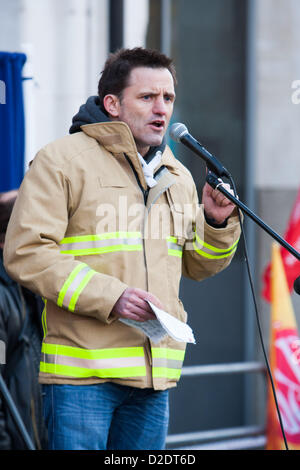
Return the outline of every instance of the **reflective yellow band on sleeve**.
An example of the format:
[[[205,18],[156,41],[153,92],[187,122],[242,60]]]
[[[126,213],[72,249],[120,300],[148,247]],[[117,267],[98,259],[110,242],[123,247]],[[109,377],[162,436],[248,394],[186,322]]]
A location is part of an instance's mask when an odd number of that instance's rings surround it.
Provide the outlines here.
[[[219,259],[226,258],[232,256],[235,252],[236,251],[239,240],[239,239],[230,247],[226,249],[221,249],[207,243],[202,240],[198,237],[197,233],[195,233],[195,237],[193,243],[194,248],[197,253],[206,258],[211,259]]]
[[[63,307],[73,312],[74,312],[76,305],[78,299],[82,291],[96,272],[84,263],[79,263],[74,269],[68,277],[59,293],[57,304],[59,307]]]
[[[42,312],[41,320],[42,324],[43,334],[44,338],[46,337],[47,333],[47,299],[43,299],[44,303],[44,308]]]

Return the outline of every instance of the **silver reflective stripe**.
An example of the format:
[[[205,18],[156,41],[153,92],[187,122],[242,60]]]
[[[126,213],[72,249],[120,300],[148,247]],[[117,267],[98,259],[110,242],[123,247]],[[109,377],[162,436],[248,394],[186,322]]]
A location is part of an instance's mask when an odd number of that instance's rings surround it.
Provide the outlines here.
[[[227,251],[224,250],[223,252],[217,252],[206,247],[202,245],[198,245],[200,244],[195,240],[195,244],[198,250],[202,252],[202,253],[206,253],[212,255],[217,258],[217,257],[221,257],[221,258],[228,254],[231,250]]]
[[[182,257],[182,255],[183,247],[177,243],[178,239],[175,237],[171,236],[167,238],[168,254],[171,256]]]
[[[238,240],[230,247],[226,249],[221,249],[208,244],[202,240],[197,236],[197,233],[195,233],[195,238],[193,243],[194,245],[195,251],[202,256],[211,259],[226,258],[232,255],[233,255],[237,248]]]
[[[133,347],[101,349],[94,349],[92,350],[69,346],[49,343],[42,343],[42,359],[40,363],[40,372],[48,374],[53,374],[61,376],[82,378],[91,377],[111,378],[138,377],[146,377],[146,366],[144,354],[144,349],[141,347]]]
[[[96,240],[82,242],[64,243],[60,244],[60,251],[81,250],[87,250],[91,249],[91,250],[95,249],[108,247],[122,245],[138,245],[142,243],[141,238],[118,238],[114,239]]]
[[[179,245],[175,243],[167,241],[169,242],[167,242],[168,244],[168,249],[179,250],[177,251],[182,251],[182,246]]]
[[[49,364],[56,364],[68,366],[77,367],[88,369],[107,369],[125,367],[134,367],[145,366],[145,362],[144,357],[122,357],[116,358],[94,359],[90,359],[74,357],[59,355],[55,355],[43,353],[42,356],[42,361]]]
[[[72,297],[74,293],[79,286],[82,281],[87,273],[91,270],[88,266],[86,266],[79,272],[71,284],[68,288],[64,296],[63,302],[63,306],[67,308],[68,308],[69,305]]]
[[[153,358],[153,367],[166,367],[174,369],[181,369],[183,360],[168,359],[164,358]]]
[[[64,307],[71,311],[74,311],[76,306],[77,301],[82,291],[96,273],[93,269],[89,268],[85,263],[79,263],[72,271],[64,283],[59,293],[57,303],[58,307]]]

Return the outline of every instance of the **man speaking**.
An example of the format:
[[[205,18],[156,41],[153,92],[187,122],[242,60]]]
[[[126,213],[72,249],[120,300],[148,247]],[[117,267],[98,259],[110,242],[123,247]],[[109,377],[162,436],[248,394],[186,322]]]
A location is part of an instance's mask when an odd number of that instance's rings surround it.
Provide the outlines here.
[[[24,178],[8,229],[5,247],[5,265],[9,274],[20,283],[42,296],[45,301],[43,320],[44,336],[40,369],[40,379],[45,391],[44,405],[51,449],[164,449],[168,426],[168,391],[179,380],[186,345],[166,335],[159,343],[154,343],[139,329],[123,323],[124,318],[144,322],[155,318],[148,301],[161,308],[181,321],[186,322],[186,313],[178,295],[181,275],[199,281],[224,269],[230,262],[235,252],[240,234],[239,220],[233,212],[234,206],[219,192],[204,185],[202,204],[198,203],[196,187],[191,174],[174,156],[164,140],[175,102],[176,73],[171,59],[156,51],[140,48],[129,50],[121,50],[109,56],[99,81],[98,96],[91,96],[73,119],[70,134],[47,145],[38,152]]]

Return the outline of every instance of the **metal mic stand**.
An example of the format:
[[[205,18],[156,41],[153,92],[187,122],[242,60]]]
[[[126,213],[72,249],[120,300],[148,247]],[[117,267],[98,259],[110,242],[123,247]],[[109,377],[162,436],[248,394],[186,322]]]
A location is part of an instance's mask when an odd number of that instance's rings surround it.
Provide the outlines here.
[[[218,190],[223,194],[246,214],[257,224],[273,238],[286,249],[298,260],[300,260],[300,253],[296,250],[280,236],[261,219],[255,214],[244,204],[223,187],[223,183],[222,179],[217,177],[212,171],[208,171],[206,178],[207,183],[213,188]]]
[[[300,260],[300,253],[296,250],[272,229],[235,196],[234,196],[228,191],[224,188],[222,179],[217,177],[212,171],[208,171],[206,178],[207,183],[214,189],[217,189],[246,214],[265,231],[282,246],[286,249],[298,260]],[[288,446],[285,434],[278,402],[276,397],[276,393],[271,371],[268,360],[263,343],[262,336],[262,332],[259,323],[257,308],[253,287],[253,284],[250,277],[251,286],[254,298],[254,302],[257,316],[259,330],[264,354],[270,379],[279,420],[285,444],[287,450],[288,450]],[[230,177],[232,184],[233,183],[231,177]],[[249,266],[248,269],[249,272]]]
[[[0,375],[0,391],[2,394],[6,402],[10,412],[20,433],[23,438],[26,445],[29,450],[35,450],[34,444],[33,443],[25,427],[21,417],[15,405],[8,389],[5,383],[1,374]]]

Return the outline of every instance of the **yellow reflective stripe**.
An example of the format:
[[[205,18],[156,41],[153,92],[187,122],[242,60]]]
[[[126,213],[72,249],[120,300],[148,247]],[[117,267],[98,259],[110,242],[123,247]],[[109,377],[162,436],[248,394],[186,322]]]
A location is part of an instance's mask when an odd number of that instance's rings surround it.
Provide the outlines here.
[[[76,277],[79,272],[86,266],[85,264],[81,263],[73,270],[65,282],[61,290],[60,291],[57,302],[58,307],[62,307],[64,297],[69,287],[72,283],[73,281]]]
[[[173,256],[182,257],[182,246],[178,245],[178,239],[175,237],[171,236],[167,238],[168,251],[168,255]]]
[[[195,237],[198,243],[199,243],[203,246],[217,253],[224,253],[232,250],[235,248],[239,241],[239,239],[236,240],[232,246],[226,249],[221,249],[213,246],[207,243],[200,239],[197,233],[195,231]]]
[[[76,304],[79,296],[84,288],[92,277],[93,277],[96,272],[94,270],[90,270],[85,276],[82,280],[78,287],[72,296],[68,309],[73,312],[75,309]]]
[[[98,359],[90,359],[74,358],[69,356],[51,355],[42,353],[42,362],[50,364],[57,364],[62,366],[66,366],[77,367],[82,369],[105,370],[110,370],[128,367],[145,367],[145,357],[125,357]]]
[[[199,250],[195,244],[194,242],[194,248],[197,253],[206,258],[211,259],[220,259],[229,257],[235,253],[236,249],[236,248],[230,252],[222,255],[212,255],[202,250]]]
[[[182,258],[182,251],[178,250],[170,249],[168,249],[168,255],[177,257]]]
[[[141,232],[124,232],[120,231],[122,232],[111,232],[95,235],[85,235],[81,236],[67,237],[61,240],[60,243],[61,244],[79,242],[91,241],[104,240],[116,238],[140,238],[141,236]]]
[[[153,367],[152,371],[152,375],[154,378],[158,378],[179,379],[181,374],[181,369],[172,369],[165,367]]]
[[[202,256],[209,259],[220,259],[228,257],[232,255],[233,255],[237,248],[237,245],[239,241],[239,239],[229,248],[225,249],[221,249],[213,246],[205,242],[198,237],[197,233],[195,233],[195,238],[193,242],[193,245],[196,252]],[[201,247],[201,248],[196,244],[199,243]]]
[[[180,350],[168,348],[151,348],[153,361],[152,374],[154,378],[158,378],[179,379],[181,374],[182,365],[184,358],[185,354],[185,350]]]
[[[43,372],[72,377],[94,377],[108,378],[146,376],[146,370],[144,352],[143,347],[96,349],[91,350],[54,344],[49,344],[44,342],[42,345],[42,358],[39,369]]]
[[[82,291],[94,274],[97,272],[88,267],[85,263],[81,263],[76,266],[67,279],[64,284],[59,294],[57,302],[57,306],[67,308],[71,311],[74,311],[78,298]]]
[[[164,358],[169,359],[184,360],[185,352],[185,350],[181,350],[166,348],[154,348],[154,347],[151,349],[152,353],[152,357],[155,358]]]
[[[100,254],[116,252],[123,251],[142,251],[142,245],[139,244],[135,245],[119,244],[109,247],[96,248],[76,249],[71,249],[61,250],[59,251],[63,254],[71,254],[75,256],[83,256]]]
[[[142,241],[140,232],[111,232],[98,235],[90,235],[67,237],[60,241],[60,252],[66,254],[71,254],[77,256],[90,255],[121,251],[142,251]]]
[[[44,353],[56,355],[63,355],[75,358],[92,359],[118,358],[125,357],[144,357],[144,351],[142,347],[115,348],[95,349],[86,349],[69,346],[53,344],[44,342],[42,345],[42,352]]]
[[[178,240],[177,237],[171,236],[167,238],[167,242],[174,243],[176,244]]]
[[[44,309],[43,309],[41,318],[42,324],[43,334],[44,338],[46,337],[47,333],[47,328],[46,313],[47,303],[47,299],[43,299],[44,303]]]
[[[41,362],[40,365],[40,371],[46,373],[65,376],[67,377],[86,378],[90,377],[107,378],[116,378],[139,377],[146,377],[146,367],[143,366],[139,367],[128,367],[108,369],[88,369],[72,366],[67,366],[59,364],[52,364]]]

